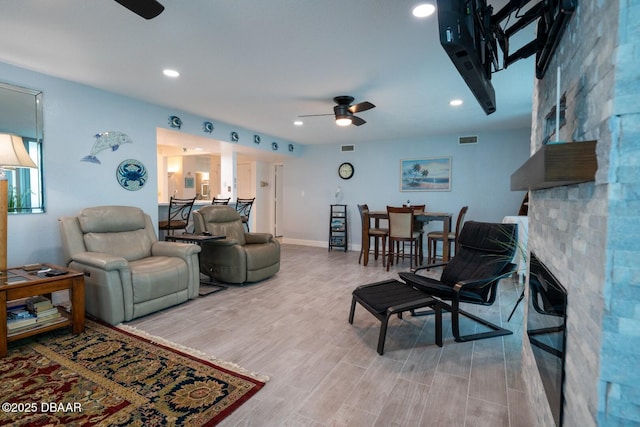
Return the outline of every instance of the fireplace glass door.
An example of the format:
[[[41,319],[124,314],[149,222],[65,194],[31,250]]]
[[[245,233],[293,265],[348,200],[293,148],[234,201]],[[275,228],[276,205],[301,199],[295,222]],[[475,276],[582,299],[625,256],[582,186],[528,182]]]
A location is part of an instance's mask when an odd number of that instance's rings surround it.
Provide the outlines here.
[[[536,362],[553,415],[557,426],[562,425],[563,387],[564,371],[567,292],[555,277],[535,255],[531,253],[529,284],[530,289],[527,324],[527,332]]]

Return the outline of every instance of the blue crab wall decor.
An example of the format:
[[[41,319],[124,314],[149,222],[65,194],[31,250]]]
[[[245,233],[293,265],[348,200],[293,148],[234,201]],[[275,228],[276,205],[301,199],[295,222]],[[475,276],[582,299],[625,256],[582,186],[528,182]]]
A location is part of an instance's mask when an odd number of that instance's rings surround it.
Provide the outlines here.
[[[145,186],[147,179],[147,171],[144,165],[136,159],[127,159],[120,163],[116,172],[116,176],[119,183],[124,189],[131,191],[137,191]]]

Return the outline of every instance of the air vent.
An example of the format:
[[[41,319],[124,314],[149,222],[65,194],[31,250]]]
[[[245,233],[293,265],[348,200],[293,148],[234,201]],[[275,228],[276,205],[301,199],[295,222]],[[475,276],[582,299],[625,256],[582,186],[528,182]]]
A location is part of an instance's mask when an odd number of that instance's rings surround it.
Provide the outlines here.
[[[460,136],[459,139],[459,144],[474,144],[478,143],[478,136]]]
[[[342,145],[341,148],[341,152],[351,152],[355,151],[355,146],[353,145]]]

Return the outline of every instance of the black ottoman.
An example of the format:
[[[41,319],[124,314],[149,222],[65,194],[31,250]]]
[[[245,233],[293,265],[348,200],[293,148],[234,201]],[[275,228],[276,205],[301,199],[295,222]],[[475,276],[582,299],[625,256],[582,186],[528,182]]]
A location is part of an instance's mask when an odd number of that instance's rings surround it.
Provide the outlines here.
[[[436,318],[435,327],[437,345],[442,347],[442,313],[439,301],[423,292],[397,280],[388,280],[360,286],[354,290],[349,318],[349,323],[353,324],[356,301],[382,322],[381,325],[377,351],[381,356],[383,353],[388,322],[390,317],[395,313],[402,319],[402,312],[428,307],[434,310]]]

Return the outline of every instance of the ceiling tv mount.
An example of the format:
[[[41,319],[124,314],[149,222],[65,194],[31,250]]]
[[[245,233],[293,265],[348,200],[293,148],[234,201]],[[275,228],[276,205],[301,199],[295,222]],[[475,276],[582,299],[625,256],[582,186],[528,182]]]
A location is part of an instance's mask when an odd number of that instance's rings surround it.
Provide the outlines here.
[[[492,73],[505,69],[514,62],[536,54],[535,73],[538,79],[543,78],[553,54],[571,17],[577,6],[577,0],[541,0],[531,6],[527,6],[532,0],[509,0],[505,6],[494,14],[492,6],[487,4],[487,0],[438,0],[438,21],[441,44],[487,115],[496,111],[495,93],[491,81]],[[534,39],[511,54],[510,49],[510,38],[537,20],[536,35]],[[515,12],[515,22],[508,24]],[[501,62],[498,49],[503,53]]]

